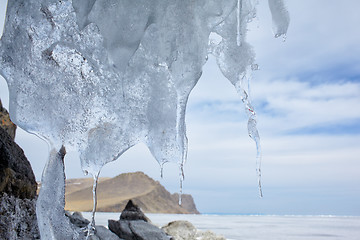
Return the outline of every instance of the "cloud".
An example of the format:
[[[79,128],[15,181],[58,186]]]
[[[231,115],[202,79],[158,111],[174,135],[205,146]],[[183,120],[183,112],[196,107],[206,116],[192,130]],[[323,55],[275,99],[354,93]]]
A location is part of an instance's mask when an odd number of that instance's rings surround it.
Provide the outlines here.
[[[259,109],[259,118],[268,123],[265,127],[270,128],[275,124],[278,125],[277,130],[281,132],[286,131],[294,131],[302,128],[331,126],[334,125],[343,125],[352,124],[360,119],[360,83],[348,82],[325,83],[313,85],[308,82],[302,82],[294,80],[286,81],[275,80],[277,81],[261,83],[261,87],[253,90],[256,96],[253,101],[264,102],[264,107]],[[276,124],[278,121],[281,124]]]
[[[256,51],[258,62],[262,71],[258,71],[259,79],[268,78],[272,79],[280,76],[285,77],[290,77],[300,75],[307,75],[311,79],[302,79],[302,81],[312,80],[311,75],[331,69],[336,70],[335,73],[340,69],[334,69],[341,67],[350,71],[359,70],[358,58],[360,50],[357,46],[360,41],[360,35],[356,31],[355,23],[360,21],[357,9],[360,9],[360,2],[354,0],[338,3],[323,0],[317,1],[306,1],[287,1],[288,8],[290,13],[291,20],[286,42],[281,45],[279,39],[273,39],[269,31],[271,28],[270,14],[267,8],[266,1],[260,1],[258,14],[259,22],[254,22],[249,34],[249,40]],[[316,74],[325,82],[330,75],[325,75]]]
[[[258,17],[250,26],[248,41],[254,46],[260,70],[254,72],[251,84],[251,93],[258,117],[258,123],[263,153],[263,178],[265,201],[258,201],[255,161],[256,152],[254,142],[247,135],[246,118],[241,101],[234,88],[222,75],[211,56],[205,66],[203,75],[198,84],[190,95],[186,118],[189,142],[189,158],[185,168],[186,180],[184,184],[185,191],[193,194],[201,211],[214,212],[247,211],[273,213],[310,212],[315,209],[317,213],[327,213],[330,208],[332,213],[343,213],[360,212],[354,203],[359,201],[359,188],[360,176],[357,172],[360,166],[359,158],[360,126],[360,80],[359,49],[360,35],[356,25],[360,20],[360,1],[350,0],[345,2],[322,0],[316,1],[304,0],[302,1],[287,1],[291,19],[287,40],[283,43],[280,39],[274,39],[271,32],[271,18],[266,1],[260,1]],[[119,160],[104,167],[101,176],[114,176],[120,172],[141,170],[160,181],[158,165],[144,145],[139,145],[126,152]],[[39,180],[47,155],[38,154],[47,146],[18,132],[18,138],[36,171]],[[166,165],[163,184],[172,191],[178,191],[178,169],[176,165]],[[78,160],[74,155],[66,160],[67,175],[71,177],[82,177]],[[0,80],[0,97],[6,96],[5,83]],[[227,197],[229,207],[224,208],[223,196]],[[339,194],[345,193],[347,200],[340,199]],[[300,206],[302,199],[306,200],[307,206]],[[322,210],[322,202],[327,202],[327,206]],[[290,203],[298,201],[297,207]],[[329,194],[321,197],[324,192]]]

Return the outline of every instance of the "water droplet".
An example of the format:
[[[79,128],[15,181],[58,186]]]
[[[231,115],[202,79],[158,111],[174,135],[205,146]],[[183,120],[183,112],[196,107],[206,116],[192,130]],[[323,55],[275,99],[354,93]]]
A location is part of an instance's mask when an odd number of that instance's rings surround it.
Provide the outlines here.
[[[288,36],[284,33],[278,33],[273,36],[276,38],[278,38],[282,36],[282,41],[285,42],[287,37]]]
[[[259,65],[257,64],[252,64],[251,66],[251,70],[255,71],[258,70],[259,70]]]
[[[161,163],[160,166],[160,175],[163,180],[163,175],[164,163]]]

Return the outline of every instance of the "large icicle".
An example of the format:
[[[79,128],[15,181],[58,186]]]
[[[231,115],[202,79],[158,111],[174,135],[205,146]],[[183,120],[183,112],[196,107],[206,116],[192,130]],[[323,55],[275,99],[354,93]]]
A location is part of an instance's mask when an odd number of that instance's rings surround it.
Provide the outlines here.
[[[289,13],[285,5],[283,0],[268,0],[270,9],[271,11],[273,24],[273,28],[274,36],[277,38],[281,36],[285,39],[286,38],[286,34],[290,20]]]
[[[261,181],[261,162],[262,154],[261,150],[260,137],[257,128],[257,118],[255,110],[251,103],[250,93],[250,89],[251,71],[253,70],[250,66],[247,71],[243,75],[238,78],[240,78],[238,84],[235,86],[240,96],[245,108],[245,112],[248,118],[247,129],[248,127],[248,133],[249,137],[253,139],[256,145],[256,170],[258,178],[258,182],[259,192],[260,197],[263,197]]]
[[[81,233],[80,229],[76,229],[65,215],[64,205],[65,207],[65,185],[64,162],[64,157],[66,153],[64,146],[62,146],[58,152],[53,148],[50,152],[49,160],[46,165],[43,172],[41,189],[38,197],[36,211],[41,239],[84,239],[84,237]]]
[[[237,7],[237,45],[240,46],[241,44],[242,39],[241,26],[241,18],[242,4],[242,0],[238,0]]]
[[[49,145],[65,147],[79,152],[83,171],[97,177],[104,164],[116,160],[128,149],[140,142],[145,143],[161,168],[165,162],[176,162],[180,169],[180,193],[184,177],[184,166],[187,154],[187,142],[185,120],[187,98],[202,74],[202,67],[207,62],[208,49],[214,55],[223,74],[238,90],[247,109],[249,134],[257,143],[258,161],[257,166],[260,186],[260,162],[261,154],[259,138],[256,128],[256,115],[245,90],[238,87],[241,83],[241,78],[254,63],[254,52],[246,41],[247,23],[255,17],[257,0],[121,0],[41,0],[18,0],[8,2],[5,29],[0,42],[0,72],[7,81],[10,94],[10,112],[12,119],[18,126],[47,140]],[[38,205],[40,217],[39,225],[44,228],[46,209],[41,205],[47,203],[46,193],[51,194],[51,178],[46,173],[57,167],[56,174],[61,174],[61,166],[56,165],[57,154],[52,151],[44,171],[43,192]],[[276,36],[285,35],[289,21],[288,13],[282,0],[268,0],[273,17]],[[58,220],[46,222],[55,233],[42,229],[43,235],[57,238],[60,226],[64,221],[61,209],[64,205],[56,199],[53,203],[60,215]],[[209,35],[218,36],[220,40],[209,44]],[[94,184],[94,206],[96,206],[96,184]],[[57,181],[58,186],[62,185],[64,181]]]

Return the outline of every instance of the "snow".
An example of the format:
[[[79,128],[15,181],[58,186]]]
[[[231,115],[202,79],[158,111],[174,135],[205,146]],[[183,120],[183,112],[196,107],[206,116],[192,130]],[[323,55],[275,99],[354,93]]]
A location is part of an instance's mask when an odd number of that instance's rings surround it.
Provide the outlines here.
[[[246,41],[247,23],[255,17],[257,1],[251,0],[137,0],[61,0],[20,0],[9,1],[4,33],[0,43],[1,66],[0,71],[8,83],[10,95],[10,113],[14,122],[20,127],[47,140],[52,151],[47,166],[55,160],[54,154],[62,147],[79,151],[83,171],[97,177],[105,164],[115,160],[130,148],[140,142],[144,142],[160,165],[171,161],[180,165],[180,187],[184,177],[183,168],[187,153],[187,143],[185,120],[186,105],[190,93],[201,76],[208,54],[215,55],[220,70],[239,92],[249,119],[248,123],[249,135],[255,140],[258,151],[258,161],[257,166],[260,185],[260,139],[256,126],[256,114],[251,104],[248,87],[255,56],[252,48]],[[285,35],[289,21],[288,13],[282,0],[268,0],[273,19],[275,36]],[[55,181],[56,176],[62,172],[60,166],[57,174],[53,168],[45,167],[43,176],[44,186]],[[43,192],[38,211],[47,211],[42,204],[56,197],[51,195],[46,197]],[[41,216],[39,222],[45,221]]]

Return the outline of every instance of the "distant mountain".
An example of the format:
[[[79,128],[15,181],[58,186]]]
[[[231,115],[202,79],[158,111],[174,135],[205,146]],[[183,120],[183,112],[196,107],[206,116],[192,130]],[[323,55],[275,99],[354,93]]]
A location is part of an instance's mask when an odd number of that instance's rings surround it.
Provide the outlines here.
[[[130,199],[145,212],[150,213],[170,213],[193,214],[200,214],[197,210],[193,199],[191,195],[183,194],[182,199],[182,205],[178,206],[178,194],[170,194],[159,182],[152,179],[142,172],[137,172],[133,173],[125,173],[113,178],[100,178],[99,181],[97,191],[98,200],[97,211],[102,212],[120,212],[124,209],[126,204]],[[91,211],[93,206],[92,193],[92,186],[93,182],[91,178],[81,179],[70,179],[66,181],[66,187],[65,200],[66,202],[65,209],[71,211]]]

